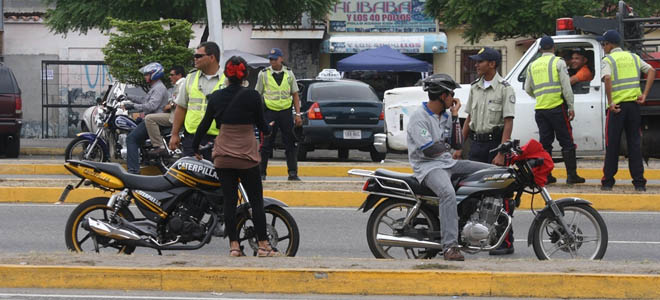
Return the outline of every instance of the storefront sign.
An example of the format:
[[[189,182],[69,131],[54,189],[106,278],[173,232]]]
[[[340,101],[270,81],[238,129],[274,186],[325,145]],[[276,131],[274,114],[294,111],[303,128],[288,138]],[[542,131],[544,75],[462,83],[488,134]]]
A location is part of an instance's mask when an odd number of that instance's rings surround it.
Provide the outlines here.
[[[424,14],[424,10],[425,0],[340,0],[333,8],[330,14],[329,21],[329,33],[339,32],[436,32],[436,24],[434,19]]]
[[[440,33],[423,35],[334,35],[323,42],[321,51],[324,53],[356,53],[365,50],[377,48],[386,45],[402,53],[447,53],[447,38],[445,34],[441,32]]]

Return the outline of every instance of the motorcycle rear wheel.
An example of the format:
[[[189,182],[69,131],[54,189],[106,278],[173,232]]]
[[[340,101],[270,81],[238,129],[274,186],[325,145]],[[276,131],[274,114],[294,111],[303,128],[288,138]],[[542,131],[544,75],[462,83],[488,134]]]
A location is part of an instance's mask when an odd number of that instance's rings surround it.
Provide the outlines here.
[[[606,225],[600,214],[595,209],[588,205],[584,204],[574,204],[560,207],[564,215],[563,219],[576,237],[575,241],[567,243],[565,231],[554,217],[545,217],[535,223],[530,229],[533,234],[533,248],[537,258],[541,260],[560,259],[583,259],[598,260],[602,259],[606,251],[608,243],[608,233]]]
[[[65,152],[65,160],[77,159],[78,160],[88,160],[92,161],[101,162],[106,161],[107,158],[105,157],[104,152],[100,145],[97,143],[92,150],[88,158],[85,158],[84,156],[86,152],[93,142],[83,137],[75,137],[67,146]]]
[[[406,216],[415,204],[415,202],[406,200],[391,198],[378,205],[371,214],[367,224],[367,242],[372,253],[376,258],[403,259],[429,259],[434,257],[440,251],[437,249],[400,247],[380,245],[377,241],[377,234],[397,235],[393,229],[395,225],[401,225]],[[440,226],[439,221],[436,215],[428,208],[422,207],[419,214],[413,220],[414,225],[412,229],[431,231],[440,231]]]
[[[78,252],[95,251],[94,240],[98,243],[99,251],[107,249],[120,254],[130,254],[135,250],[135,246],[124,245],[118,244],[117,240],[101,236],[92,232],[88,231],[82,227],[82,223],[87,216],[91,216],[98,220],[108,222],[113,209],[106,205],[110,198],[104,197],[97,197],[85,201],[76,207],[70,215],[67,221],[65,229],[65,240],[67,248],[71,251]],[[126,207],[119,211],[118,215],[129,221],[134,220],[134,216]]]
[[[283,208],[275,205],[271,205],[264,208],[266,216],[266,230],[267,238],[270,242],[271,246],[277,248],[280,253],[292,257],[296,255],[299,245],[300,239],[299,230],[296,222],[292,216]],[[242,213],[237,219],[237,225],[238,240],[242,248],[247,248],[242,244],[247,240],[247,246],[253,250],[253,255],[256,256],[258,248],[256,233],[252,219]]]

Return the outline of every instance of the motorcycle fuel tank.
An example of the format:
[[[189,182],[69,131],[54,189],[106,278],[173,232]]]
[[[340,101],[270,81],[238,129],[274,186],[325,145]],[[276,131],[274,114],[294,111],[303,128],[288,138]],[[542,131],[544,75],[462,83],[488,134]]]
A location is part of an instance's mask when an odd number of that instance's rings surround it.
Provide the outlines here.
[[[126,116],[122,115],[119,115],[115,117],[114,124],[118,129],[130,131],[136,128],[137,124],[130,118]]]
[[[198,160],[193,157],[185,157],[176,161],[169,169],[165,176],[178,187],[184,185],[205,190],[214,190],[220,187],[219,179],[212,163],[207,160]]]
[[[468,195],[478,191],[504,189],[516,181],[513,173],[510,169],[502,167],[494,167],[492,168],[484,169],[471,174],[462,180],[458,185],[458,189],[456,192],[458,200],[458,195]]]

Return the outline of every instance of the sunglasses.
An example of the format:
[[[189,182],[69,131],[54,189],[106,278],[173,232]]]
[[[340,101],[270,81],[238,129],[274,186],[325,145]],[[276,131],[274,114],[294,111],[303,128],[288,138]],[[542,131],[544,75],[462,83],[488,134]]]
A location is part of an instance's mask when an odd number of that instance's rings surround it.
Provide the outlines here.
[[[203,54],[197,53],[192,56],[196,59],[199,59],[205,56],[210,55],[208,54]]]

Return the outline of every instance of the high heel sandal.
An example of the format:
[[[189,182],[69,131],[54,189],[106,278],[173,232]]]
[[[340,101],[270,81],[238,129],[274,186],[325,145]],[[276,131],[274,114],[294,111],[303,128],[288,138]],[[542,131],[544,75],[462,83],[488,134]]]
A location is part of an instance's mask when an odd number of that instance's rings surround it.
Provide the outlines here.
[[[230,257],[241,257],[246,255],[239,249],[230,249]]]
[[[269,247],[270,249],[260,247],[258,248],[257,257],[280,257],[285,256],[275,248],[271,247]]]

